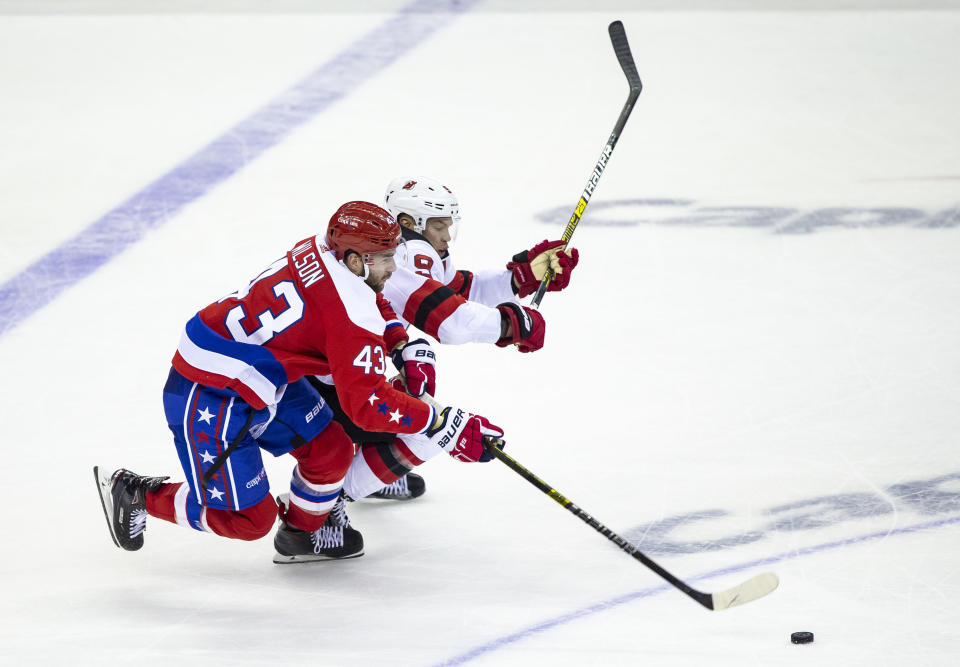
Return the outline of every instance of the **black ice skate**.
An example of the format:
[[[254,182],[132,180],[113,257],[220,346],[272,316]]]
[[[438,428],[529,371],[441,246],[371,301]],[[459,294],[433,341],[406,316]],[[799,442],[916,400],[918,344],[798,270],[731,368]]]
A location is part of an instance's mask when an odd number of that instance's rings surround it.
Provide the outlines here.
[[[96,465],[93,469],[104,513],[112,539],[117,546],[128,551],[136,551],[142,547],[147,515],[146,504],[146,492],[155,490],[169,477],[143,477],[124,469],[119,469],[109,476],[101,476],[99,469]]]
[[[422,476],[411,472],[399,478],[394,482],[367,496],[369,498],[389,500],[399,500],[404,501],[413,499],[422,496],[425,492],[425,482]]]
[[[279,498],[281,524],[274,539],[276,553],[272,562],[282,564],[353,558],[363,555],[363,541],[361,533],[351,527],[345,510],[343,493],[338,499],[320,530],[312,531],[303,531],[295,528],[286,522],[286,509],[288,505],[288,498],[285,494]]]

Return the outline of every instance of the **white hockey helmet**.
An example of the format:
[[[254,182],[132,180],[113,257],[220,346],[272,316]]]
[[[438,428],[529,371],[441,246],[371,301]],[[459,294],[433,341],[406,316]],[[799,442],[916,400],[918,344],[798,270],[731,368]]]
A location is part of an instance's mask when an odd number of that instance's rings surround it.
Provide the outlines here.
[[[397,219],[402,212],[408,215],[414,220],[413,231],[423,234],[427,219],[434,217],[450,217],[453,223],[450,230],[451,238],[455,239],[460,219],[458,199],[450,188],[431,178],[396,178],[389,184],[384,197],[384,207]]]

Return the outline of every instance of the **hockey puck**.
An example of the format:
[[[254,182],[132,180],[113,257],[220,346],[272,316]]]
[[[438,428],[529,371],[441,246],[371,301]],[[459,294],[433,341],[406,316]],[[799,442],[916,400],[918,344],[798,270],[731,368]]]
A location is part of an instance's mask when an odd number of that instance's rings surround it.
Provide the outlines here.
[[[791,635],[791,642],[794,644],[803,644],[812,643],[814,640],[814,636],[812,632],[802,631],[798,632],[793,632]]]

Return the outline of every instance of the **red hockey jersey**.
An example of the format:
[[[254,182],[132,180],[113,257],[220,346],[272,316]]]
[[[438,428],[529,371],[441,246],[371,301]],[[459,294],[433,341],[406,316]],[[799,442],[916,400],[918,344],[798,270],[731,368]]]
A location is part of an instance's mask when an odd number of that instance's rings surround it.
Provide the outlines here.
[[[174,368],[188,379],[217,388],[231,388],[258,410],[281,401],[285,385],[308,375],[332,376],[343,410],[354,423],[368,431],[407,433],[423,432],[433,423],[433,407],[391,387],[385,377],[390,350],[384,342],[385,319],[381,312],[382,301],[361,279],[349,272],[315,236],[303,241],[241,289],[202,309],[187,325],[173,360]]]

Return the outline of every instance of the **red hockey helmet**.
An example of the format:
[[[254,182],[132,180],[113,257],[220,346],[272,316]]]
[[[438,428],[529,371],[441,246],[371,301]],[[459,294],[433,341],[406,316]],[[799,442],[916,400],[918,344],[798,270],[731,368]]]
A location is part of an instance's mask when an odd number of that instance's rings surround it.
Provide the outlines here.
[[[401,227],[389,212],[372,203],[363,201],[351,201],[342,205],[331,217],[326,234],[326,243],[334,252],[337,259],[342,260],[347,252],[351,250],[362,255],[396,248],[401,240]]]

